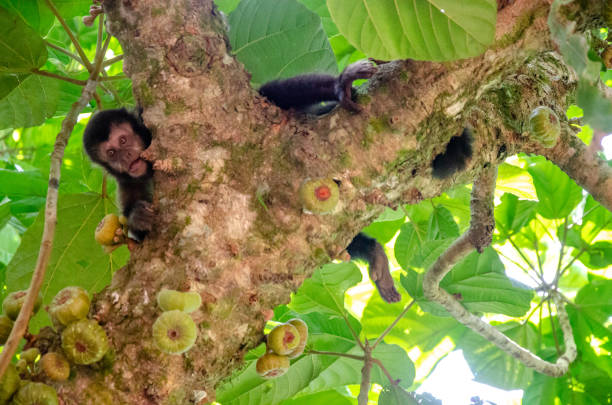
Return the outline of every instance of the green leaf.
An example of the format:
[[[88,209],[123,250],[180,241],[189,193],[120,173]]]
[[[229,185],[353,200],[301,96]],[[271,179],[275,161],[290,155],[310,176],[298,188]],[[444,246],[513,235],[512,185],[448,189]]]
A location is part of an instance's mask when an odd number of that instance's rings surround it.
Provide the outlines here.
[[[299,312],[306,313],[313,311],[317,311],[331,315],[340,316],[345,313],[344,302],[344,294],[347,289],[358,283],[361,279],[361,273],[355,264],[351,262],[344,262],[342,263],[334,263],[328,264],[315,271],[311,278],[305,280],[301,287],[293,297],[289,307],[294,310]]]
[[[582,189],[560,169],[549,161],[541,160],[529,167],[528,172],[532,176],[539,202],[537,206],[537,212],[546,218],[553,219],[563,218],[567,217],[582,199]]]
[[[0,129],[8,128],[29,127],[39,125],[56,111],[60,96],[60,84],[58,80],[46,77],[35,75],[29,75],[10,91],[4,98],[0,100]]]
[[[534,373],[533,379],[530,384],[525,390],[522,401],[522,405],[554,405],[561,404],[584,405],[599,405],[598,401],[582,388],[571,381],[567,377],[555,378],[544,375],[538,373]],[[575,387],[574,391],[571,387]]]
[[[435,239],[428,239],[433,235],[428,234],[421,236],[415,229],[414,223],[404,223],[400,229],[400,233],[397,238],[394,249],[395,256],[398,263],[404,270],[412,267],[424,270],[434,263],[442,252],[448,248],[455,238]],[[429,238],[424,240],[423,237]]]
[[[41,67],[45,62],[47,58],[47,51],[43,40],[38,33],[31,28],[23,21],[19,15],[10,12],[4,8],[0,8],[0,73],[25,72]]]
[[[59,290],[69,285],[80,286],[91,292],[97,292],[107,285],[114,270],[126,263],[128,250],[123,247],[117,250],[111,255],[105,254],[101,247],[96,244],[93,237],[96,226],[108,210],[105,206],[110,205],[109,201],[95,194],[61,195],[58,204],[58,217],[53,248],[42,289],[45,304],[49,303]],[[27,288],[34,270],[40,247],[44,215],[39,215],[36,221],[23,236],[21,244],[8,266],[6,282],[9,292]],[[31,332],[36,332],[38,328],[50,322],[45,312],[41,310],[30,323]]]
[[[286,400],[281,402],[281,405],[310,405],[314,404],[345,405],[352,405],[353,403],[350,399],[342,395],[336,391],[326,391],[318,393],[299,397],[293,399]]]
[[[0,170],[0,196],[7,196],[11,198],[30,197],[34,196],[45,197],[47,192],[47,186],[48,180],[43,177],[39,171],[31,171],[23,172],[1,169]]]
[[[501,199],[501,203],[495,209],[495,221],[496,229],[499,233],[501,239],[506,239],[520,231],[530,220],[534,218],[537,202],[531,201],[519,200],[516,195],[505,193]]]
[[[331,366],[322,371],[319,376],[311,381],[307,388],[303,392],[318,392],[330,387],[339,387],[351,384],[359,384],[361,381],[361,370],[363,366],[363,362],[356,360],[343,357],[338,357]],[[398,346],[381,343],[377,347],[373,353],[373,357],[381,361],[383,365],[393,377],[400,380],[400,386],[407,388],[411,386],[415,375],[415,370],[414,365],[407,355],[406,351]],[[389,381],[378,366],[374,365],[371,371],[371,381],[381,385],[388,384]],[[356,345],[347,353],[355,355],[363,355],[361,348]]]
[[[453,267],[450,273],[445,276],[441,283],[441,287],[454,296],[471,312],[484,312],[499,313],[511,316],[522,316],[529,310],[533,292],[513,283],[505,274],[504,267],[495,251],[491,248],[487,248],[481,255],[474,251]],[[400,281],[412,297],[418,301],[422,309],[437,315],[444,315],[448,313],[438,304],[425,300],[422,288],[424,273],[417,273],[409,269]]]
[[[384,338],[385,342],[398,345],[408,351],[417,347],[423,352],[428,352],[432,350],[447,337],[454,340],[464,332],[465,327],[453,318],[449,317],[438,317],[419,310],[414,306],[398,321],[396,325]],[[393,323],[404,307],[412,298],[404,295],[404,299],[401,303],[391,304],[385,302],[377,295],[373,295],[364,310],[361,322],[366,338],[374,339],[381,335],[389,325]]]
[[[462,338],[458,344],[477,381],[503,389],[525,389],[533,379],[534,372],[512,357],[502,351],[495,345],[472,331],[468,331]],[[525,349],[535,352],[539,346],[539,338],[537,330],[533,325],[529,323],[522,325],[515,322],[510,322],[496,325],[496,328]]]
[[[496,20],[496,2],[492,0],[475,0],[458,2],[454,0],[445,0],[409,1],[401,2],[389,0],[328,0],[327,4],[331,15],[339,30],[354,46],[372,58],[386,60],[409,58],[419,60],[446,61],[474,57],[484,52],[494,39]]]
[[[600,241],[593,243],[580,255],[579,260],[587,267],[591,269],[604,269],[612,266],[612,243],[607,241]],[[574,257],[579,254],[578,250],[573,252]]]
[[[275,78],[284,78],[306,73],[318,72],[336,74],[337,70],[336,60],[318,15],[312,12],[294,0],[287,0],[280,2],[276,0],[243,0],[229,16],[230,29],[229,38],[234,53],[252,75],[252,81],[256,84],[261,84]]]
[[[380,394],[378,402],[378,405],[418,405],[421,403],[416,400],[413,394],[408,392],[402,388],[394,385],[389,385],[384,387],[382,392]]]
[[[512,165],[503,162],[498,169],[498,178],[496,184],[496,191],[500,191],[513,194],[522,199],[533,200],[537,200],[536,191],[531,177],[525,169]]]
[[[378,218],[368,226],[361,231],[376,239],[383,244],[389,241],[397,233],[401,226],[405,221],[405,214],[401,208],[396,211],[389,208],[386,208]]]
[[[53,23],[54,17],[46,4],[42,1],[5,0],[0,0],[0,7],[8,10],[12,13],[20,16],[22,20],[35,30],[42,36],[46,35]],[[58,2],[55,0],[54,4]]]
[[[592,127],[607,133],[612,133],[612,121],[610,118],[612,115],[612,103],[608,98],[604,97],[597,87],[583,80],[579,82],[577,94],[577,103],[584,111],[584,122],[588,124]]]

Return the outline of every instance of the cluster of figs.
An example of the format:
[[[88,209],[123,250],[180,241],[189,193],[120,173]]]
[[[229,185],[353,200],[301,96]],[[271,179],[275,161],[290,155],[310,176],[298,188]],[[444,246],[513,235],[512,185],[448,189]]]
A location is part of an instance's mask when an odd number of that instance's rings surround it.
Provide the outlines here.
[[[300,319],[294,318],[285,323],[275,326],[267,336],[266,353],[257,360],[256,365],[256,370],[257,374],[264,378],[269,379],[278,377],[286,373],[290,365],[290,360],[299,356],[304,352],[308,337],[308,328],[306,323]]]
[[[128,233],[127,222],[127,218],[124,216],[118,216],[113,213],[109,213],[99,223],[95,230],[94,237],[97,243],[101,245],[106,253],[110,253],[122,244],[126,242]]]
[[[109,342],[105,331],[95,320],[87,318],[90,307],[90,299],[87,291],[80,287],[70,286],[63,289],[54,297],[47,310],[56,329],[61,334],[61,344],[56,348],[41,355],[38,348],[32,347],[22,351],[16,364],[10,364],[0,382],[0,404],[23,405],[43,404],[48,405],[57,405],[59,401],[55,388],[44,383],[31,381],[41,374],[54,381],[65,381],[70,377],[71,365],[90,365],[102,360],[109,351]],[[3,314],[0,318],[0,342],[4,344],[27,296],[27,291],[17,291],[8,295],[2,303]],[[38,296],[33,313],[38,311],[42,303],[42,296]],[[101,404],[112,403],[107,401],[97,401]]]
[[[163,312],[155,321],[152,328],[152,335],[157,348],[163,352],[170,354],[181,354],[189,350],[195,343],[197,336],[197,326],[189,314],[199,308],[202,303],[201,296],[196,292],[184,292],[167,289],[161,289],[157,296],[157,301],[158,305]]]

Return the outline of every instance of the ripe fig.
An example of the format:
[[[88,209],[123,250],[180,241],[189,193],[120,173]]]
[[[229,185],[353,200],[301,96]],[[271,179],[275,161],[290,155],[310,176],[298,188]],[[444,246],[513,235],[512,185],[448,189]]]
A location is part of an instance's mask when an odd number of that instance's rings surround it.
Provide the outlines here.
[[[6,342],[9,336],[13,326],[14,322],[8,316],[4,315],[0,315],[0,345],[4,345]]]
[[[75,364],[86,365],[94,363],[103,358],[109,348],[109,344],[108,339],[104,330],[95,320],[83,319],[68,325],[62,333],[61,339],[62,348],[67,358]]]
[[[45,374],[51,379],[57,381],[64,381],[68,379],[70,372],[70,365],[68,361],[64,355],[60,353],[56,352],[49,352],[42,356],[40,361],[40,365]]]
[[[300,336],[296,327],[290,324],[281,324],[272,329],[267,338],[267,347],[275,353],[281,355],[287,355],[293,351],[300,343]]]
[[[22,386],[13,399],[10,405],[59,405],[58,397],[55,389],[52,387],[43,383],[37,382],[29,382]]]
[[[40,350],[37,348],[33,347],[24,351],[20,353],[20,358],[26,361],[27,363],[32,364],[34,363],[36,359],[40,354]]]
[[[286,356],[280,355],[270,352],[268,352],[258,359],[256,363],[256,370],[257,374],[264,378],[269,379],[278,377],[284,374],[289,368],[290,364],[289,360]]]
[[[22,290],[10,293],[3,301],[2,306],[4,314],[14,321],[16,320],[23,305],[27,294],[27,290]],[[43,295],[39,294],[34,306],[33,314],[35,314],[39,309],[42,303],[42,296]]]
[[[164,311],[179,310],[189,314],[200,307],[202,302],[200,294],[196,292],[182,292],[174,290],[162,289],[157,295],[157,300],[159,307]]]
[[[191,317],[187,314],[178,310],[163,312],[153,324],[153,338],[158,348],[165,353],[174,354],[180,354],[190,349],[193,345],[197,337],[197,326]]]
[[[307,342],[308,336],[308,327],[306,323],[302,320],[298,318],[294,318],[286,322],[292,325],[296,328],[298,332],[300,337],[299,342],[296,348],[291,351],[287,356],[290,360],[291,359],[295,358],[301,355],[304,351]]]
[[[122,233],[118,235],[117,232],[118,229],[123,229],[120,219],[117,215],[110,213],[105,216],[100,222],[97,227],[95,231],[95,239],[100,245],[107,246],[122,243],[125,241],[125,235]]]
[[[529,127],[531,136],[546,148],[550,148],[556,145],[561,131],[559,119],[553,110],[544,106],[539,106],[533,110],[529,118]]]
[[[19,388],[21,380],[15,367],[13,364],[9,364],[4,375],[0,380],[0,404],[6,404],[15,391]]]
[[[62,325],[67,325],[75,321],[86,318],[90,307],[90,301],[89,296],[86,290],[77,286],[69,286],[61,290],[53,299],[48,308],[49,314],[54,321]]]
[[[302,204],[304,208],[314,213],[319,214],[327,213],[333,211],[339,200],[339,190],[338,186],[334,180],[329,178],[323,178],[319,179],[312,179],[304,181],[300,187],[299,193]]]

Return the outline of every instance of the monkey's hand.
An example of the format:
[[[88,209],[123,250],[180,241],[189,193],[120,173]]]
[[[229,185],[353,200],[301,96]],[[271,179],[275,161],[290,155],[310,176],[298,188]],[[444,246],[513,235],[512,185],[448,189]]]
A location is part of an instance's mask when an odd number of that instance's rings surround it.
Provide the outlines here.
[[[339,77],[336,86],[336,93],[342,107],[357,112],[361,110],[358,104],[352,101],[352,81],[360,79],[367,79],[373,76],[377,72],[377,67],[368,60],[360,60],[346,67]]]
[[[134,203],[133,207],[128,216],[128,228],[130,232],[137,236],[137,239],[141,240],[141,236],[152,230],[155,217],[155,212],[151,203],[144,200],[139,200]]]

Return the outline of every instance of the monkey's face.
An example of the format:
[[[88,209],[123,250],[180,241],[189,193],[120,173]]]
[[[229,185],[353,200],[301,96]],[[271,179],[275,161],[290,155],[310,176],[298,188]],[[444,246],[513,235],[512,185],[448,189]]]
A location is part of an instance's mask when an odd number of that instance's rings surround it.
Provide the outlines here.
[[[140,154],[144,149],[144,144],[141,136],[135,132],[129,123],[125,122],[124,123],[113,125],[107,141],[100,143],[99,150],[99,154],[100,160],[104,161],[114,170],[119,173],[124,173],[134,178],[141,177],[147,173],[147,162],[140,158]]]

